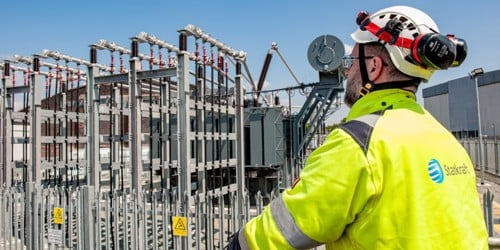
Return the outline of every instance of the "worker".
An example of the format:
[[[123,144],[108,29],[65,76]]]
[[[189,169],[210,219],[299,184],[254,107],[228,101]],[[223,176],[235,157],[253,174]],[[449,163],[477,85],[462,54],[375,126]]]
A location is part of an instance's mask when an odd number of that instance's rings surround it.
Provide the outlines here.
[[[292,186],[271,202],[260,215],[247,222],[233,237],[229,249],[307,249],[323,245],[328,249],[488,249],[488,236],[480,205],[473,165],[467,153],[450,132],[417,103],[415,93],[421,82],[427,82],[435,71],[459,66],[466,57],[467,49],[465,41],[450,35],[442,35],[434,21],[426,14],[419,10],[408,6],[396,6],[383,9],[373,14],[361,11],[357,17],[358,28],[351,36],[355,42],[352,54],[343,58],[346,82],[345,103],[351,108],[344,123],[330,133],[323,144],[309,156],[299,177]]]

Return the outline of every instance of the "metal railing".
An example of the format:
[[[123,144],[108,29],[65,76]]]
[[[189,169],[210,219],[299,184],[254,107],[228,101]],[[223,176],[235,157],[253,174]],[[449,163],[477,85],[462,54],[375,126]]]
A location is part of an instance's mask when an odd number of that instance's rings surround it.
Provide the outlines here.
[[[499,166],[499,159],[498,140],[495,136],[494,138],[485,138],[483,141],[483,146],[479,147],[479,140],[476,138],[466,138],[459,140],[471,158],[477,170],[487,172],[489,177],[491,176],[498,176],[500,171]],[[483,213],[487,230],[490,237],[488,245],[490,249],[500,249],[500,238],[496,237],[494,229],[495,221],[493,210],[493,195],[488,189],[483,195]],[[484,182],[484,173],[479,171],[479,177]],[[482,152],[480,152],[480,148],[482,148]]]
[[[500,174],[500,168],[499,161],[500,153],[499,146],[499,142],[498,138],[494,137],[492,138],[484,138],[482,147],[479,146],[479,140],[476,138],[467,138],[459,140],[468,153],[475,166],[479,169],[481,164],[484,166],[485,171],[490,172],[496,174]],[[482,152],[479,152],[481,148],[482,148]]]
[[[194,195],[194,200],[184,221],[174,215],[179,208],[180,195],[174,190],[143,191],[138,201],[134,192],[95,192],[91,186],[85,186],[72,189],[52,188],[28,191],[28,186],[0,187],[0,249],[22,249],[29,245],[37,249],[58,249],[62,248],[81,249],[182,249],[182,238],[188,238],[188,249],[222,249],[228,245],[231,235],[238,230],[237,221],[246,221],[260,213],[265,205],[265,201],[276,195],[272,192],[268,198],[258,193],[252,197],[245,193],[244,212],[240,216],[237,212],[236,191],[228,194]],[[27,213],[34,214],[35,225],[31,225],[25,218]],[[138,239],[141,228],[146,239]],[[138,222],[132,218],[139,218]],[[29,196],[33,198],[30,203]]]

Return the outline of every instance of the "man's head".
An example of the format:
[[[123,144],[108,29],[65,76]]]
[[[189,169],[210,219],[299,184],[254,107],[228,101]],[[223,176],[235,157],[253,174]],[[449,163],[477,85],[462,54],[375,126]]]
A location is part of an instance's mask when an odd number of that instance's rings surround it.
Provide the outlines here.
[[[346,69],[347,87],[345,99],[347,105],[351,105],[364,94],[377,89],[392,88],[402,88],[415,91],[418,84],[422,81],[428,81],[436,69],[444,69],[460,65],[465,58],[467,51],[465,41],[454,37],[441,35],[435,22],[425,13],[415,8],[404,6],[396,6],[383,9],[371,15],[366,12],[359,12],[356,22],[360,26],[351,36],[356,43],[351,56],[344,59],[344,65]],[[400,84],[388,84],[392,82],[400,82]],[[354,66],[349,68],[347,64]]]
[[[427,81],[431,77],[435,70],[434,68],[421,66],[413,59],[412,50],[405,47],[411,47],[411,43],[421,35],[435,33],[439,33],[439,30],[435,22],[425,13],[417,9],[406,6],[395,6],[383,9],[371,15],[365,12],[358,13],[358,29],[350,35],[356,43],[363,44],[375,42],[384,44],[389,54],[394,65],[403,73],[407,75],[420,78]],[[407,45],[399,44],[398,41],[410,43]],[[387,38],[392,41],[386,42]]]
[[[366,69],[368,78],[375,84],[388,82],[391,81],[410,81],[415,83],[415,85],[421,82],[419,78],[409,76],[402,73],[398,70],[392,62],[389,54],[384,46],[379,43],[374,42],[362,45],[364,51],[364,65]],[[360,44],[355,44],[353,51],[350,56],[344,58],[344,66],[346,81],[346,91],[344,97],[344,103],[349,106],[352,106],[362,95],[363,80],[361,76],[360,61],[362,59],[359,54]],[[416,91],[416,86],[407,87],[407,89],[414,92]]]

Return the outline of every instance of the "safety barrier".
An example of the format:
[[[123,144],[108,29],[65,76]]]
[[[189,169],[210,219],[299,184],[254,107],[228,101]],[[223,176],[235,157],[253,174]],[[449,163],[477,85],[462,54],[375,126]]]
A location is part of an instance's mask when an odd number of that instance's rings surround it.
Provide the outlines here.
[[[95,192],[91,186],[83,186],[75,188],[53,188],[26,192],[27,187],[0,187],[0,249],[20,249],[30,245],[35,249],[58,249],[62,247],[74,249],[222,249],[228,245],[230,237],[238,228],[238,221],[247,220],[262,211],[266,198],[258,193],[253,198],[256,205],[250,205],[250,197],[246,193],[242,217],[238,216],[236,192],[200,195],[199,193],[187,198],[193,199],[185,218],[175,217],[176,211],[181,208],[180,194],[173,190],[143,191],[140,201],[136,199],[135,191],[127,192]],[[29,234],[27,229],[30,222],[26,220],[26,212],[35,212],[34,221],[36,225],[33,234]],[[143,230],[144,239],[138,238],[138,230]],[[183,245],[182,238],[188,238],[188,245]]]
[[[476,138],[466,138],[459,140],[468,153],[472,160],[475,166],[479,169],[481,165],[484,166],[484,170],[496,174],[500,174],[500,167],[499,156],[500,158],[499,142],[498,138],[496,137],[484,138],[482,147],[479,147],[479,140]],[[482,152],[479,152],[481,148]]]
[[[498,143],[496,136],[492,138],[486,138],[483,140],[482,153],[480,150],[478,138],[463,138],[459,140],[471,158],[475,166],[478,173],[478,178],[484,181],[484,175],[481,171],[488,173],[493,173],[497,175],[499,174],[499,164],[498,160],[499,156]],[[482,201],[483,205],[483,213],[487,230],[490,237],[489,240],[489,245],[490,249],[500,249],[500,238],[495,237],[494,227],[496,220],[494,217],[493,208],[493,193],[489,190],[483,193]]]

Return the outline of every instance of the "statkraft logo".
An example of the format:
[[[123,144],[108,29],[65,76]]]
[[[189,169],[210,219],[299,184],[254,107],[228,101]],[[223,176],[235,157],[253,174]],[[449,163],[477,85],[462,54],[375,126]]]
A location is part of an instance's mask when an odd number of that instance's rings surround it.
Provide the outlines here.
[[[444,174],[443,169],[440,164],[436,159],[431,159],[428,164],[427,168],[429,176],[433,182],[434,182],[438,184],[442,183],[444,180]]]

